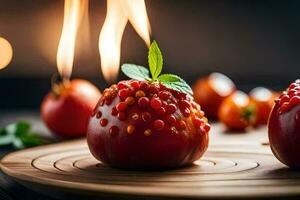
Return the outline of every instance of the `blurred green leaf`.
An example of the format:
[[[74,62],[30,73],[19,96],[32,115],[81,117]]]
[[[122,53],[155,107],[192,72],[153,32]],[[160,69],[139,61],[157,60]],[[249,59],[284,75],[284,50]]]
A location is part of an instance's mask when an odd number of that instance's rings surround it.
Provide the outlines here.
[[[10,124],[3,128],[0,128],[0,147],[2,146],[6,146],[11,145],[13,148],[18,149],[40,145],[48,143],[48,141],[37,134],[31,131],[31,125],[27,122],[22,121],[16,123]]]

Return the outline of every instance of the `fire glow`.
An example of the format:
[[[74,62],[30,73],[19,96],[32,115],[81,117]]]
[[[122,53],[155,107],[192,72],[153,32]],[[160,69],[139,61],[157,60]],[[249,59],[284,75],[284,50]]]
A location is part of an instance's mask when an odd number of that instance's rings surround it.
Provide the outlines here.
[[[13,54],[13,50],[11,44],[4,38],[0,37],[0,70],[4,68],[11,62]]]
[[[61,37],[59,43],[57,54],[57,64],[58,70],[60,74],[63,79],[70,79],[71,74],[73,65],[75,49],[76,39],[79,27],[81,22],[88,7],[88,0],[65,0],[64,17],[63,27]]]
[[[116,80],[118,74],[120,63],[121,47],[121,43],[122,37],[128,20],[133,26],[136,31],[149,47],[150,45],[150,25],[147,14],[144,0],[126,0],[122,1],[116,0],[107,0],[107,13],[104,24],[100,33],[99,40],[99,48],[101,60],[101,66],[102,72],[104,77],[107,81],[112,82]]]

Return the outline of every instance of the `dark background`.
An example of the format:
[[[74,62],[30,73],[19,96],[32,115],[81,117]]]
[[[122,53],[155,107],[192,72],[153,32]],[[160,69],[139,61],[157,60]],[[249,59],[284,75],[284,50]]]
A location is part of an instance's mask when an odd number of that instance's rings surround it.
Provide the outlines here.
[[[202,0],[146,0],[146,5],[152,29],[152,38],[158,41],[164,55],[165,71],[178,74],[192,84],[196,79],[214,71],[225,73],[235,81],[239,88],[246,91],[256,86],[262,85],[275,89],[282,89],[295,79],[300,77],[299,59],[300,47],[300,1],[296,0]],[[60,0],[0,0],[0,36],[10,41],[14,49],[14,59],[8,67],[0,71],[0,109],[17,109],[38,108],[43,97],[49,90],[51,77],[56,71],[56,52],[62,27],[64,2]],[[89,27],[82,28],[78,40],[72,77],[89,79],[102,90],[107,86],[102,76],[100,68],[100,58],[98,50],[98,38],[106,13],[106,0],[91,0],[89,4]],[[128,62],[146,65],[147,49],[144,43],[135,32],[129,23],[123,37],[121,63]]]

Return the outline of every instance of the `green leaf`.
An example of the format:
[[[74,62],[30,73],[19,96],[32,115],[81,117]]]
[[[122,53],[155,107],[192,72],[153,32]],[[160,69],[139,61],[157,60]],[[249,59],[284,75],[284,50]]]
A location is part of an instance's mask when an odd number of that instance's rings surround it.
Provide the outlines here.
[[[5,146],[10,145],[14,147],[15,149],[19,149],[27,147],[35,146],[43,144],[48,143],[47,141],[35,133],[34,134],[31,130],[31,126],[29,123],[25,122],[20,122],[16,123],[10,124],[3,128],[0,128],[0,146]]]
[[[173,89],[180,92],[186,93],[192,95],[193,95],[193,92],[191,88],[183,79],[176,75],[170,74],[163,74],[159,76],[158,79],[162,84],[171,89]]]
[[[2,135],[0,138],[0,146],[5,146],[11,144],[15,138],[14,135]]]
[[[46,141],[36,134],[34,133],[30,133],[26,134],[23,134],[20,138],[20,139],[25,147],[37,146],[43,144],[47,143],[46,142]]]
[[[149,75],[149,70],[142,66],[131,64],[123,64],[121,67],[122,72],[127,76],[130,78],[141,81],[144,80],[151,80],[151,79]]]
[[[153,80],[157,80],[157,78],[160,74],[162,70],[163,64],[163,59],[162,54],[156,42],[157,41],[153,41],[149,49],[148,56],[148,61],[150,70],[152,77]]]
[[[20,123],[19,121],[16,125],[16,136],[22,136],[20,135],[25,134],[29,132],[31,128],[31,125],[29,123],[22,121]]]

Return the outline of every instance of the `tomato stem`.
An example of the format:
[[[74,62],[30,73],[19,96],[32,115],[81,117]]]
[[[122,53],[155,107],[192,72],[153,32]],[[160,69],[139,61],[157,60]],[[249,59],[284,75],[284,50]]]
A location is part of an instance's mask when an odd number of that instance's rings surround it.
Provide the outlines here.
[[[56,73],[54,74],[53,75],[51,79],[51,90],[52,94],[56,97],[59,97],[62,93],[63,89],[64,91],[65,89],[70,87],[70,80],[68,78],[62,77],[62,78]]]

